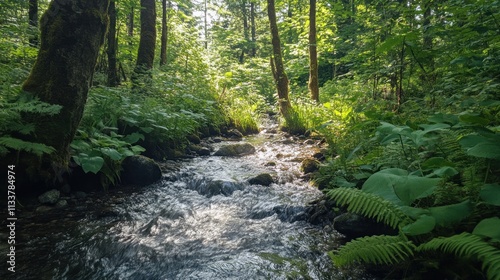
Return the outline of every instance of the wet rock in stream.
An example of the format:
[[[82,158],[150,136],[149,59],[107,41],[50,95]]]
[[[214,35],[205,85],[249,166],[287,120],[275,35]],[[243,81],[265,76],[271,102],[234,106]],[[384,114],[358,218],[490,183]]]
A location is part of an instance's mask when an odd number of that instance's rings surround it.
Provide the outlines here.
[[[123,159],[122,166],[123,169],[121,175],[121,180],[123,184],[128,185],[132,185],[145,186],[151,184],[160,179],[162,175],[160,167],[156,162],[151,159],[144,156],[137,155],[127,157],[124,161]]]
[[[239,143],[235,144],[230,144],[222,146],[213,154],[216,156],[223,156],[234,157],[252,154],[256,152],[256,150],[254,146],[248,143]]]
[[[274,180],[270,174],[266,173],[262,173],[258,175],[249,179],[248,182],[251,185],[260,185],[267,186],[271,185],[274,181]]]
[[[199,178],[192,181],[188,186],[191,189],[196,190],[200,194],[205,196],[209,198],[216,195],[231,196],[235,190],[244,190],[243,184],[232,181],[222,180],[214,180],[210,181],[205,178]]]
[[[60,191],[54,189],[44,193],[38,197],[38,201],[43,204],[47,204],[52,205],[56,204],[60,197]]]
[[[357,214],[351,213],[343,213],[335,218],[333,226],[335,230],[336,230],[350,239],[366,236],[379,235],[393,235],[397,234],[397,230],[395,230],[385,225],[386,224],[379,223],[373,220]]]

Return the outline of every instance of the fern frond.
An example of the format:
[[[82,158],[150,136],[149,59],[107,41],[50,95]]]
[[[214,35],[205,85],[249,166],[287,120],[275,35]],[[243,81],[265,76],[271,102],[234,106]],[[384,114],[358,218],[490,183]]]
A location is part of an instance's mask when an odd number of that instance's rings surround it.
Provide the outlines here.
[[[7,103],[3,104],[6,109],[17,112],[30,113],[34,113],[48,115],[54,115],[59,113],[63,106],[55,104],[51,104],[41,101],[37,98],[23,96],[19,101],[12,103]]]
[[[416,247],[412,242],[401,236],[392,236],[382,235],[380,236],[373,236],[358,238],[347,243],[336,252],[329,252],[330,257],[337,266],[342,266],[356,262],[362,262],[374,264],[395,264],[403,261],[414,255]]]
[[[330,191],[326,194],[341,206],[348,205],[348,211],[359,214],[369,218],[375,218],[378,222],[382,222],[393,228],[402,227],[412,222],[412,221],[398,206],[393,203],[373,194],[361,191],[361,190],[353,188],[338,188],[330,190]]]
[[[4,137],[0,137],[0,146],[4,146],[4,147],[16,150],[22,150],[24,151],[33,153],[39,156],[40,156],[45,153],[49,154],[55,151],[56,150],[52,147],[39,143],[29,142],[19,139],[7,136],[2,136]]]
[[[428,242],[421,245],[417,248],[417,251],[441,251],[447,253],[451,253],[459,257],[475,259],[482,262],[482,268],[486,273],[489,280],[500,280],[500,250],[484,241],[481,237],[470,233],[465,232],[460,234],[449,237],[443,237],[435,238]]]

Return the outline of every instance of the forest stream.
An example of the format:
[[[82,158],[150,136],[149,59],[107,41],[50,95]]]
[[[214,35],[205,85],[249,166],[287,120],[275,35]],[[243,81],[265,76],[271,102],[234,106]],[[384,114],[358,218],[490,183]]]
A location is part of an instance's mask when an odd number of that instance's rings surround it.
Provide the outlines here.
[[[20,217],[18,232],[23,243],[18,245],[16,272],[17,279],[261,279],[373,279],[360,271],[335,269],[326,252],[339,247],[343,237],[329,226],[317,226],[308,222],[309,204],[323,195],[304,178],[299,170],[300,159],[313,153],[319,142],[294,139],[277,131],[275,126],[257,135],[243,139],[256,147],[256,153],[240,157],[226,157],[208,156],[163,163],[164,171],[162,180],[145,188],[132,190],[117,190],[104,194],[102,192],[90,195],[78,206],[72,206],[53,214],[24,213]],[[262,173],[270,173],[276,182],[269,186],[249,185],[248,178]],[[215,148],[236,142],[224,141],[212,144]]]

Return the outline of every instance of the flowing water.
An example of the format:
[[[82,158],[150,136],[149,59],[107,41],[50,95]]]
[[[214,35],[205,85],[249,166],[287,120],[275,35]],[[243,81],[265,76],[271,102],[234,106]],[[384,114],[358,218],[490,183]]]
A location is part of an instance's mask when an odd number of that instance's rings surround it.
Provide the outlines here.
[[[332,266],[326,252],[338,247],[340,236],[328,226],[316,226],[307,222],[309,203],[321,197],[321,193],[300,177],[300,159],[313,154],[318,143],[292,140],[281,134],[272,131],[245,139],[257,147],[256,154],[239,157],[200,157],[173,163],[165,163],[166,170],[160,182],[136,191],[120,191],[106,195],[98,194],[77,206],[41,218],[35,213],[17,230],[23,243],[18,246],[16,274],[7,276],[19,279],[245,279],[369,279],[363,272],[352,270],[342,272]],[[250,185],[247,178],[263,172],[270,173],[276,180],[271,186]],[[234,142],[213,144],[218,146]]]

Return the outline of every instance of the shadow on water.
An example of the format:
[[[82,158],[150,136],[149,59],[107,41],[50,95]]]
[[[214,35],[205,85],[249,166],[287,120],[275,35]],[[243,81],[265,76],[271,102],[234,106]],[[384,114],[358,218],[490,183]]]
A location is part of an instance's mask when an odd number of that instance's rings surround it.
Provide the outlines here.
[[[166,173],[163,180],[139,191],[119,193],[120,198],[112,197],[87,201],[86,212],[77,208],[62,210],[54,215],[53,219],[37,220],[21,227],[16,277],[20,279],[372,279],[359,270],[340,271],[333,266],[325,252],[338,247],[340,236],[329,227],[314,226],[307,222],[307,204],[321,196],[320,192],[299,178],[300,174],[298,169],[300,158],[312,153],[313,145],[306,145],[299,141],[289,141],[280,134],[262,133],[249,140],[258,148],[255,154],[239,158],[221,157],[212,156],[185,160],[173,171]],[[270,173],[277,181],[270,186],[248,185],[247,178],[263,172]]]

